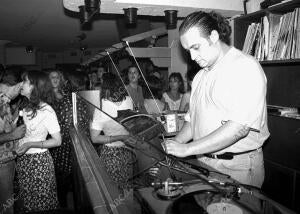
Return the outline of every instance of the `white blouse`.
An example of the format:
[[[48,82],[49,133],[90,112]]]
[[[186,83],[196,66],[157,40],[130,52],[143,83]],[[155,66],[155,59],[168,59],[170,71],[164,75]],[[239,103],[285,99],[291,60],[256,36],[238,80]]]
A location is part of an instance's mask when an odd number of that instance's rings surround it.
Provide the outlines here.
[[[121,125],[108,116],[109,115],[114,118],[118,117],[117,116],[118,110],[134,109],[133,108],[133,104],[131,98],[127,96],[125,100],[121,102],[116,103],[105,99],[102,99],[102,111],[95,109],[94,115],[93,116],[93,120],[91,125],[91,129],[103,131],[105,135],[109,136],[124,135],[128,135],[128,133],[126,129]],[[115,142],[104,145],[106,146],[124,146],[123,142],[119,141]]]
[[[163,97],[166,102],[168,103],[170,110],[179,110],[180,105],[181,101],[183,95],[181,93],[180,95],[180,99],[179,99],[175,101],[171,99],[167,93],[166,91],[164,94],[163,92]]]

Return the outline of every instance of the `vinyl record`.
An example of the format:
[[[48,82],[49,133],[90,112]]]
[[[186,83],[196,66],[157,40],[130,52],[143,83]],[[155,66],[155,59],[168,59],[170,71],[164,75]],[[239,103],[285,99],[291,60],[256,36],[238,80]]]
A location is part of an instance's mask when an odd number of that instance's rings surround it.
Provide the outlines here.
[[[212,190],[203,190],[189,193],[175,200],[168,211],[169,214],[182,214],[184,213],[193,214],[241,214],[243,213],[242,209],[235,204],[229,199],[224,198],[219,192]]]

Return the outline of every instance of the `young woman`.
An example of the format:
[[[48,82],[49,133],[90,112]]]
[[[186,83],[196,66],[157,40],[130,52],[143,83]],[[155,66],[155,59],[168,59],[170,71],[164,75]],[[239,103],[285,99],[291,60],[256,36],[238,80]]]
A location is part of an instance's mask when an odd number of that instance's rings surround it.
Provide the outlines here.
[[[169,88],[167,92],[163,93],[162,101],[168,103],[170,111],[171,110],[179,110],[179,108],[182,96],[184,92],[184,86],[183,79],[180,73],[176,72],[173,72],[169,77]]]
[[[73,118],[72,99],[71,93],[80,90],[85,90],[85,82],[86,78],[84,78],[83,72],[76,71],[68,72],[65,79],[63,74],[58,70],[51,70],[49,76],[51,81],[52,89],[54,93],[54,98],[50,103],[55,111],[57,115],[58,121],[61,128],[62,143],[60,147],[51,148],[50,152],[53,158],[55,169],[57,184],[57,189],[58,199],[61,207],[67,207],[67,195],[70,190],[71,192],[73,176],[72,171],[72,161],[73,159],[71,149],[72,143],[71,138],[69,134],[69,130],[73,122]],[[84,102],[79,99],[77,103],[78,117],[78,124],[83,132],[84,130],[88,137],[89,136],[88,127],[88,116],[87,107]]]
[[[51,70],[49,74],[49,76],[51,83],[54,94],[55,95],[55,99],[59,100],[63,98],[63,91],[62,91],[64,84],[65,81],[63,75],[61,71],[57,70]]]
[[[43,211],[55,209],[58,207],[55,176],[53,161],[48,149],[48,148],[60,146],[61,140],[60,129],[56,115],[51,106],[46,103],[47,99],[51,93],[51,89],[49,77],[46,73],[39,71],[29,71],[23,75],[23,84],[21,90],[21,94],[27,98],[28,102],[26,106],[23,110],[23,119],[26,126],[26,133],[24,138],[20,139],[16,151],[19,156],[17,159],[17,172],[18,184],[23,202],[23,212],[39,211]]]
[[[101,93],[101,111],[96,109],[94,114],[90,132],[91,134],[91,139],[94,144],[99,144],[103,145],[99,153],[100,157],[113,181],[116,182],[120,190],[128,187],[127,180],[130,178],[132,170],[132,152],[126,147],[122,141],[128,139],[128,133],[126,129],[107,115],[116,118],[119,110],[133,109],[133,106],[131,98],[127,96],[126,91],[118,77],[111,73],[103,74],[103,83]],[[104,135],[100,134],[103,130]]]
[[[140,74],[138,68],[135,66],[133,65],[128,68],[128,77],[129,83],[126,87],[126,89],[128,92],[130,96],[133,101],[134,109],[137,110],[142,111],[140,112],[146,113],[146,108],[145,110],[144,103],[143,90],[141,86],[139,84]]]

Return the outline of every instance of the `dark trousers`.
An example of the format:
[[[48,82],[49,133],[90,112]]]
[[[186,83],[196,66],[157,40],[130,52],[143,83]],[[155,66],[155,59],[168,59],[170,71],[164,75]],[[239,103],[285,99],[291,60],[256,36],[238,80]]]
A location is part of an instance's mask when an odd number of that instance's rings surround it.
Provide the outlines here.
[[[6,163],[0,163],[0,213],[7,214],[13,214],[13,210],[15,199],[13,191],[13,184],[15,172],[15,161],[10,161]]]

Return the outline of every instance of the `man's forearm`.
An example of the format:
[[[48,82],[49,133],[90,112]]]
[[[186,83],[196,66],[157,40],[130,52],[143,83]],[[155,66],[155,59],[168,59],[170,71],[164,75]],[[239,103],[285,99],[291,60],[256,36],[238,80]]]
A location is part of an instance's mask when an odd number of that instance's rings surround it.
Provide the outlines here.
[[[184,124],[182,128],[179,132],[174,139],[176,141],[180,143],[186,143],[192,139],[192,133],[191,129],[190,122],[186,122],[188,121],[184,122]]]
[[[0,145],[1,145],[9,141],[15,140],[14,137],[11,132],[7,133],[1,133],[0,136]]]
[[[244,131],[245,127],[244,126],[231,121],[225,124],[210,134],[198,140],[196,140],[188,144],[188,153],[189,155],[193,155],[209,153],[216,152],[220,150],[224,149],[240,140],[240,139],[244,137],[249,133],[249,129],[246,131]]]

